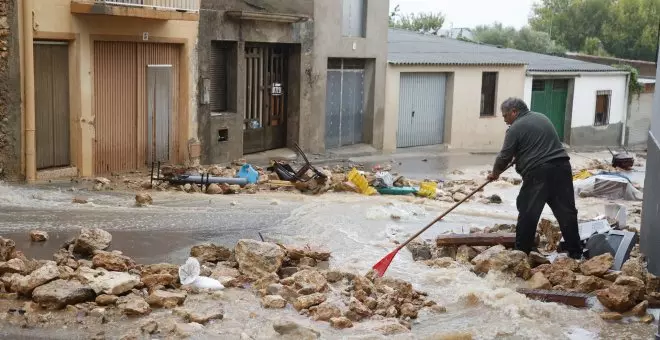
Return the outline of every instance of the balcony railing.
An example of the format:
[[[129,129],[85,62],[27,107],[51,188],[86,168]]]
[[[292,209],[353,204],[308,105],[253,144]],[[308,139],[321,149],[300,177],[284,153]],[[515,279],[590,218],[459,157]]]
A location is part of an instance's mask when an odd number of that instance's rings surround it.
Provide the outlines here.
[[[193,12],[198,12],[200,8],[200,0],[96,0],[93,2],[111,5],[126,6],[146,8],[151,8],[163,10],[169,10]]]

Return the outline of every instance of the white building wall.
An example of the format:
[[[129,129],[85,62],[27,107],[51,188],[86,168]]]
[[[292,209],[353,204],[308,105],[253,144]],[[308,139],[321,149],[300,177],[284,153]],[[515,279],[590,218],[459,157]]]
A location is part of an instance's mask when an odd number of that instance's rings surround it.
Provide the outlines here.
[[[524,87],[524,97],[523,99],[530,109],[531,109],[532,90],[533,78],[533,77],[528,75],[525,80]]]
[[[626,86],[626,75],[605,75],[597,74],[591,75],[587,74],[583,74],[575,79],[571,127],[574,128],[588,126],[593,126],[595,117],[596,97],[597,91],[604,90],[611,90],[612,95],[610,101],[609,125],[623,122],[627,113]]]

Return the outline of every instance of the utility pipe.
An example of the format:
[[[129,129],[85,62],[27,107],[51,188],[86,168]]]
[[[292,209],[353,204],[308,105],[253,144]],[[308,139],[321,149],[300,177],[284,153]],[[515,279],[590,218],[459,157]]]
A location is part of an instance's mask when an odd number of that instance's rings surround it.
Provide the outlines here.
[[[22,40],[24,49],[24,72],[23,79],[25,99],[25,117],[25,176],[28,183],[36,181],[36,161],[35,112],[34,66],[33,23],[33,0],[23,0],[23,11],[22,16],[23,32],[24,36]]]

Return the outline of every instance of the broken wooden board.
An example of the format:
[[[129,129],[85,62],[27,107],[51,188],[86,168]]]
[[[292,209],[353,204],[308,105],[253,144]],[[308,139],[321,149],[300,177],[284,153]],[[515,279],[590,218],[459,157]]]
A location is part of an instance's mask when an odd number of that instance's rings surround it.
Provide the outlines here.
[[[515,246],[515,233],[473,233],[469,234],[454,234],[440,235],[436,240],[437,246],[458,246],[462,245],[473,246],[489,246],[502,245],[508,248],[511,248]]]
[[[267,183],[273,188],[290,187],[294,187],[294,185],[293,183],[289,181],[275,180],[271,180]]]
[[[554,302],[580,308],[587,307],[587,300],[590,296],[587,294],[551,290],[531,289],[519,288],[517,292],[525,295],[531,299],[547,302]]]

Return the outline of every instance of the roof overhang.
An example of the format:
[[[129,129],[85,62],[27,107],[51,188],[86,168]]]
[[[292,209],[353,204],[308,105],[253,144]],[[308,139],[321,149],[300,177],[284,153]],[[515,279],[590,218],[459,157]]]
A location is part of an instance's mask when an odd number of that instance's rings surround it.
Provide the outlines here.
[[[624,76],[629,74],[629,72],[621,71],[538,71],[528,70],[526,74],[529,76],[539,76],[562,77],[571,77],[594,76],[615,76],[620,75]]]
[[[226,11],[225,15],[233,19],[239,20],[262,21],[285,23],[291,23],[304,22],[310,20],[310,16],[299,14],[271,13],[267,12],[245,11]]]

